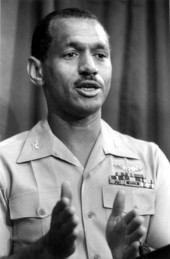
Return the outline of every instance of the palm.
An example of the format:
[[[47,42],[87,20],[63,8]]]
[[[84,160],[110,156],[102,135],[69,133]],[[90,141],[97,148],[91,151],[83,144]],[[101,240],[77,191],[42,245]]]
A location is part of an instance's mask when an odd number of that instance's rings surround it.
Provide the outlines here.
[[[112,254],[116,255],[115,257],[119,258],[123,258],[124,251],[125,251],[127,247],[126,240],[126,225],[124,221],[121,216],[114,217],[116,218],[110,217],[110,218],[107,225],[106,233],[107,241],[112,252],[113,251],[115,252]]]
[[[106,238],[114,259],[132,259],[139,255],[138,254],[139,242],[141,238],[145,233],[146,229],[142,226],[143,222],[143,218],[139,216],[136,210],[132,210],[123,216],[123,213],[125,205],[125,196],[124,192],[121,191],[117,193],[113,206],[113,208],[111,214],[107,223],[106,232]]]

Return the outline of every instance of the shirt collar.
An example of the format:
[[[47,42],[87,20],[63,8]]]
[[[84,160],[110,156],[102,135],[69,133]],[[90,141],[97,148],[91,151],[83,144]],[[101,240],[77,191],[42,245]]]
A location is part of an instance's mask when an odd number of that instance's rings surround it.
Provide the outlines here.
[[[39,159],[51,156],[54,156],[67,162],[75,165],[79,167],[82,167],[79,161],[72,153],[64,144],[64,143],[53,134],[51,130],[47,120],[46,119],[41,121],[30,130],[25,141],[24,142],[17,160],[17,163],[22,163]]]
[[[53,155],[58,157],[62,159],[77,165],[80,166],[80,164],[76,157],[75,158],[71,152],[58,138],[54,136],[47,121],[48,120],[42,120],[30,130],[24,143],[22,147],[18,158],[16,163],[21,163],[30,161],[35,160]],[[103,149],[105,154],[111,154],[115,156],[128,158],[139,159],[139,158],[122,140],[122,136],[119,132],[115,131],[105,122],[101,119],[101,132]],[[61,152],[61,150],[64,151],[66,152]]]
[[[101,123],[101,129],[103,140],[103,147],[105,154],[111,154],[115,156],[122,157],[126,158],[139,159],[139,156],[127,145],[125,135],[122,134],[112,129],[106,122],[102,120]]]
[[[21,163],[30,161],[45,157],[46,157],[52,154],[53,140],[54,136],[53,133],[52,133],[48,123],[47,120],[42,120],[30,130],[20,152],[19,156],[17,160],[17,163]]]

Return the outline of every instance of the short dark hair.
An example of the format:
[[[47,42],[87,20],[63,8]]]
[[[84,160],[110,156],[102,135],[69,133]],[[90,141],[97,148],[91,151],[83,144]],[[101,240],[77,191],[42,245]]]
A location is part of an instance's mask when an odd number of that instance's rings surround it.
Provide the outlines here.
[[[31,51],[31,55],[35,57],[41,61],[43,61],[46,59],[49,46],[52,41],[52,37],[51,37],[49,28],[52,20],[63,18],[77,18],[92,19],[97,21],[100,23],[95,15],[88,11],[85,11],[78,8],[68,8],[66,9],[58,10],[48,14],[47,16],[42,19],[35,29],[33,35],[32,40]]]

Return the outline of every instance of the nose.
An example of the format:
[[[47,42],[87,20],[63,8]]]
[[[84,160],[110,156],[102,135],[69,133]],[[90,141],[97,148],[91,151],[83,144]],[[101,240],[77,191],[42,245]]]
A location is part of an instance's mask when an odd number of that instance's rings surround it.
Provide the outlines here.
[[[83,55],[82,56],[79,62],[79,71],[80,75],[96,75],[98,73],[95,62],[93,56],[89,53],[87,53]]]

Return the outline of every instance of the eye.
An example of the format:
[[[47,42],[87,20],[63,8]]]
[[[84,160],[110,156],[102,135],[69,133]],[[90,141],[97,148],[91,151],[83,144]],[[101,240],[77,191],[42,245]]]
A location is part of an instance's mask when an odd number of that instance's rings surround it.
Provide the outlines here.
[[[71,51],[69,52],[65,54],[64,53],[64,58],[67,59],[72,59],[76,57],[77,57],[78,53],[75,52],[75,51]]]
[[[96,53],[95,55],[97,59],[101,60],[105,60],[103,59],[107,58],[107,55],[104,53],[99,52],[101,53]]]

